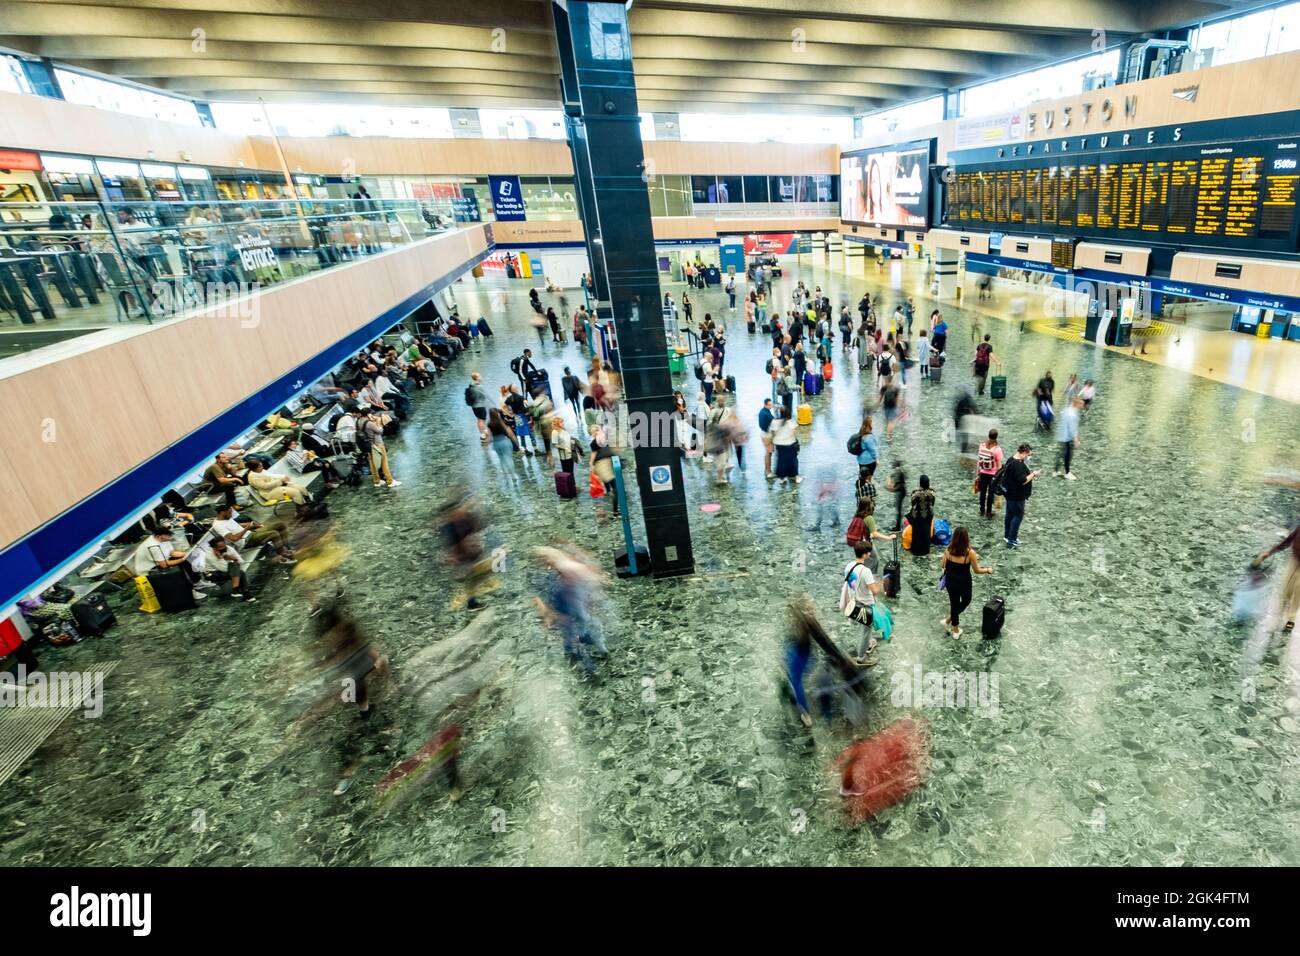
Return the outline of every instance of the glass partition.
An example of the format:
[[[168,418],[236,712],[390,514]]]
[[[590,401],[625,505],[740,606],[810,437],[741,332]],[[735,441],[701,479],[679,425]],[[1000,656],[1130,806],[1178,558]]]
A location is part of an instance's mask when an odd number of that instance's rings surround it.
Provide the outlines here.
[[[229,304],[233,310],[259,289],[401,246],[456,227],[449,208],[444,215],[431,204],[405,200],[302,199],[298,200],[4,203],[0,220],[0,358],[121,322],[152,322],[206,306]]]

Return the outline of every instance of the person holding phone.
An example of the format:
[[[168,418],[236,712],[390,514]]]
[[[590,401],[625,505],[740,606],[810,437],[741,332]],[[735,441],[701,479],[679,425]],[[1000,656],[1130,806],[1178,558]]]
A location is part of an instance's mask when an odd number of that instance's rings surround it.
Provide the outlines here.
[[[1004,540],[1008,547],[1017,548],[1021,545],[1018,538],[1019,529],[1024,517],[1026,502],[1032,494],[1034,481],[1040,474],[1039,470],[1030,470],[1027,463],[1032,454],[1032,448],[1028,443],[1022,443],[1015,454],[1003,467],[1000,482],[995,481],[995,486],[1000,486],[1006,501],[1006,512],[1004,528]]]

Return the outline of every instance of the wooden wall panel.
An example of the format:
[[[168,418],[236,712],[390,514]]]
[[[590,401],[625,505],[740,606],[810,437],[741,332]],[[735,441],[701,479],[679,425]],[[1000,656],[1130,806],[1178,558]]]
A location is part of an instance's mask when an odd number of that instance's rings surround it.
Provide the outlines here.
[[[9,460],[2,447],[0,450],[0,488],[4,489],[5,505],[0,511],[0,540],[12,540],[40,523],[37,511],[28,498],[25,490],[18,480],[18,471]]]
[[[735,219],[717,218],[715,221],[718,233],[745,231],[743,232],[820,232],[839,230],[840,223],[837,217],[831,217],[802,217],[798,218],[770,217]]]
[[[585,236],[581,220],[504,221],[493,223],[493,233],[495,242],[500,245],[524,245],[551,242],[585,242]]]
[[[1300,296],[1300,263],[1246,258],[1237,256],[1194,253],[1176,253],[1169,272],[1171,280],[1245,290],[1262,294],[1272,294],[1286,296]],[[1230,278],[1216,275],[1216,266],[1221,263],[1241,266],[1240,278]]]
[[[235,167],[242,161],[257,169],[257,156],[252,141],[246,137],[209,128],[170,123],[42,97],[0,92],[0,146],[108,157],[147,160],[149,150],[154,151],[158,163],[185,162],[180,153],[188,152],[192,164]],[[260,168],[279,168],[274,164]]]
[[[962,232],[946,229],[931,229],[926,234],[926,247],[933,249],[944,249],[973,252],[983,254],[989,254],[989,235],[984,233]]]
[[[436,237],[373,258],[361,260],[262,291],[256,297],[255,324],[216,309],[145,328],[121,338],[117,330],[78,339],[83,351],[0,379],[0,406],[8,411],[0,475],[12,506],[0,510],[0,546],[9,544],[155,454],[440,277],[453,272],[488,247],[482,226]],[[42,441],[44,420],[55,421],[57,441]],[[203,361],[181,361],[198,355]]]
[[[1002,255],[1034,262],[1051,264],[1052,259],[1052,240],[1011,235],[1004,235],[1001,241],[1000,249]],[[1024,251],[1019,250],[1018,245],[1025,247]]]
[[[653,236],[657,240],[688,239],[713,239],[718,234],[715,219],[704,217],[682,216],[684,217],[654,217],[652,221]]]
[[[1080,242],[1076,244],[1074,257],[1075,267],[1122,273],[1126,275],[1143,276],[1149,274],[1151,249],[1142,247],[1111,245],[1093,242]],[[1107,263],[1105,257],[1107,253],[1118,253],[1122,259],[1119,264]]]

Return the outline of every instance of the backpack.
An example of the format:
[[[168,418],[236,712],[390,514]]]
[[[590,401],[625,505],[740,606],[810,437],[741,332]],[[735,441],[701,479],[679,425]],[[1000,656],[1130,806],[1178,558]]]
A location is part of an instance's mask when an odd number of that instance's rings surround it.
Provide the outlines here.
[[[882,352],[879,358],[879,374],[883,377],[889,376],[892,372],[892,355],[888,352]]]
[[[696,378],[700,381],[704,381],[704,374],[703,367],[702,363],[697,363],[694,370]]]
[[[861,454],[863,449],[861,435],[855,432],[848,440],[847,445],[847,452],[855,457]]]
[[[472,386],[466,386],[464,396],[465,404],[472,407],[473,403]]]
[[[987,343],[980,343],[976,351],[975,365],[986,366],[989,364],[989,357],[992,352],[992,347]]]
[[[996,474],[991,484],[991,490],[995,496],[1004,497],[1006,493],[1005,482],[1005,477],[1008,465],[1012,459],[1008,458],[1002,465]]]
[[[518,376],[520,373],[522,359],[522,355],[511,360],[510,367],[511,372]]]
[[[866,537],[866,530],[864,520],[859,516],[855,515],[848,527],[846,535],[846,542],[851,548]]]

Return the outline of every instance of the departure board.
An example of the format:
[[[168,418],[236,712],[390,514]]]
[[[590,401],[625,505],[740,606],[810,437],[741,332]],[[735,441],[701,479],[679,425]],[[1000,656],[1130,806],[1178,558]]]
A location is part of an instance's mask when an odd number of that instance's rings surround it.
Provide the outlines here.
[[[1300,224],[1300,141],[1277,140],[1234,143],[1206,144],[1041,157],[958,168],[948,194],[949,223],[988,228],[1017,227],[1033,232],[1235,248],[1257,248],[1295,253]]]

